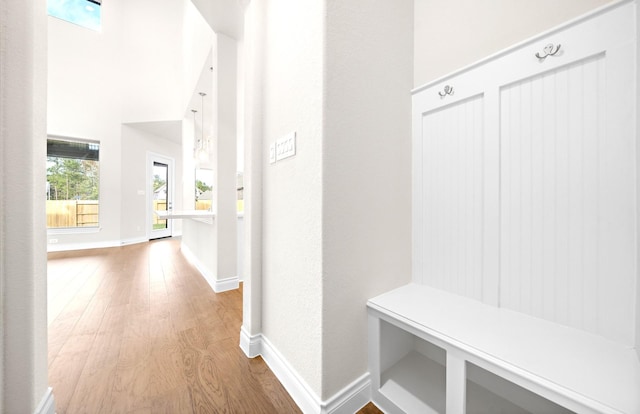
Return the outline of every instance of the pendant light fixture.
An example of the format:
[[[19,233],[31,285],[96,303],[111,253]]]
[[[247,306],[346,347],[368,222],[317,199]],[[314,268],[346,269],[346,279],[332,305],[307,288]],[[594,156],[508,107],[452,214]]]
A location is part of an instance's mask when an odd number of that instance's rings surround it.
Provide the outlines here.
[[[203,92],[198,92],[201,97],[201,136],[200,140],[197,140],[196,159],[201,162],[205,162],[209,160],[209,145],[210,147],[209,139],[205,140],[204,133],[205,126],[204,121],[204,98],[207,94]],[[195,114],[194,117],[195,120]]]
[[[190,109],[193,114],[193,121],[194,141],[194,158],[198,159],[197,158],[198,149],[199,145],[199,141],[197,137],[196,118],[196,113],[199,112],[195,109]]]

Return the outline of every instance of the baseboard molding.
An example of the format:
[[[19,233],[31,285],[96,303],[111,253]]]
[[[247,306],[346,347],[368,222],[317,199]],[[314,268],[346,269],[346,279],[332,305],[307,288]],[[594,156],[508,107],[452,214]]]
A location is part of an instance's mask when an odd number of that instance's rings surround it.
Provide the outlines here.
[[[254,335],[250,335],[243,325],[240,331],[240,347],[247,357],[254,358],[262,354],[262,334]]]
[[[146,237],[141,237],[137,238],[132,238],[120,240],[122,241],[120,243],[122,246],[127,245],[137,244],[147,242],[150,240]]]
[[[81,250],[96,249],[118,247],[122,245],[122,241],[119,240],[115,241],[94,242],[82,243],[72,243],[50,244],[47,245],[47,252],[57,252],[68,251]]]
[[[270,342],[264,335],[260,335],[261,349],[261,356],[299,407],[305,413],[311,413],[320,414],[322,405],[320,400],[315,393],[281,354]]]
[[[99,242],[75,243],[47,244],[47,252],[56,252],[67,251],[82,250],[117,247],[148,242],[150,240],[146,237],[135,237],[137,238],[132,238]]]
[[[321,413],[342,414],[349,414],[354,413],[371,401],[371,377],[369,372],[367,372],[337,393],[322,404]]]
[[[46,392],[40,403],[36,409],[34,413],[37,414],[55,414],[55,402],[51,386],[49,387]]]
[[[231,277],[233,278],[228,278],[214,281],[212,286],[213,290],[217,293],[226,292],[224,291],[234,290],[239,288],[239,277]]]
[[[214,292],[219,293],[239,288],[239,279],[237,276],[223,279],[216,279],[209,269],[205,266],[184,242],[181,245],[181,251],[183,255],[201,274],[213,290]]]
[[[242,326],[240,336],[240,347],[247,356],[252,358],[261,355],[264,360],[295,402],[304,413],[323,414],[352,414],[371,401],[371,380],[368,372],[344,388],[326,401],[322,401],[279,352],[264,335],[260,334],[251,336]]]

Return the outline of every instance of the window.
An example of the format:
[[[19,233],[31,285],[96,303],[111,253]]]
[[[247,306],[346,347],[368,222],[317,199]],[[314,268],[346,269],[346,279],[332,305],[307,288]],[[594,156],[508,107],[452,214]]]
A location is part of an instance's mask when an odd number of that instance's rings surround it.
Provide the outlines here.
[[[210,210],[212,206],[213,170],[209,169],[196,169],[195,194],[195,204],[196,210]]]
[[[61,19],[95,31],[100,31],[101,27],[101,0],[48,0],[47,5],[48,15]]]
[[[47,217],[47,228],[64,228],[95,227],[99,226],[99,143],[86,141],[73,141],[50,137],[47,141],[47,203],[46,207]]]

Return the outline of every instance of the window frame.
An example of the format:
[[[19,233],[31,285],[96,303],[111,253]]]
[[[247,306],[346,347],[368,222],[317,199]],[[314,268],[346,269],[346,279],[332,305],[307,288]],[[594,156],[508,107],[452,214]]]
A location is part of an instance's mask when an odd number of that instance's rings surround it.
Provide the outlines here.
[[[94,16],[90,14],[92,10],[84,15],[78,13],[77,9],[71,9],[70,14],[65,15],[65,11],[55,7],[51,7],[48,0],[47,3],[47,15],[49,16],[74,25],[98,33],[102,32],[102,26],[103,22],[102,17],[102,0],[77,0],[82,2],[82,7],[86,8],[93,7],[97,8],[97,14],[98,22],[97,26],[89,23]],[[73,6],[77,6],[75,3]]]
[[[97,199],[98,205],[97,221],[96,225],[88,226],[62,227],[46,227],[47,233],[49,235],[62,234],[71,234],[94,233],[101,231],[101,223],[102,213],[101,215],[102,196],[101,192],[102,184],[101,163],[100,152],[101,142],[98,140],[65,136],[49,134],[47,136],[47,144],[51,140],[92,145],[97,145],[97,159],[93,160],[98,163],[98,195]],[[47,164],[50,155],[47,147],[46,159],[45,161]],[[46,183],[49,183],[49,174],[46,172]],[[70,159],[82,159],[82,158],[65,157]],[[48,165],[45,169],[48,170]]]

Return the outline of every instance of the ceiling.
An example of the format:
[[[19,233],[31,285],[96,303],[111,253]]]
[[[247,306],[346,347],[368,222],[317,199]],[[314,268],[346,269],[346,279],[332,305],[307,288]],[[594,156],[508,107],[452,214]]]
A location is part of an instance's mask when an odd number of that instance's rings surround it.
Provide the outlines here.
[[[251,0],[191,0],[216,34],[222,34],[235,39],[242,39],[244,26],[244,10]],[[213,65],[213,60],[210,54],[202,69],[201,76],[188,106],[185,116],[192,118],[191,108],[198,110],[195,119],[195,134],[198,138],[203,132],[208,133],[211,127],[211,116],[203,118],[202,108],[204,104],[206,114],[211,114],[211,106],[213,102],[210,92],[212,91],[213,75],[210,69]],[[182,121],[165,121],[130,123],[128,125],[178,143],[182,142]],[[197,93],[201,91],[209,93],[203,98]],[[203,129],[202,120],[205,124]]]
[[[126,125],[145,131],[152,134],[178,143],[182,142],[182,120],[176,120],[174,121],[162,121],[144,122],[126,123]]]
[[[239,40],[243,38],[244,9],[251,0],[192,0],[192,2],[204,17],[209,24],[216,33],[225,35]]]

